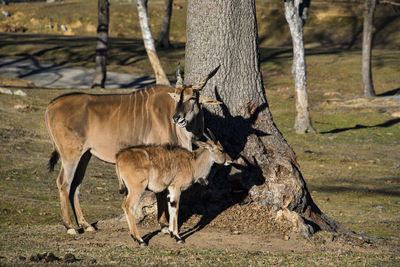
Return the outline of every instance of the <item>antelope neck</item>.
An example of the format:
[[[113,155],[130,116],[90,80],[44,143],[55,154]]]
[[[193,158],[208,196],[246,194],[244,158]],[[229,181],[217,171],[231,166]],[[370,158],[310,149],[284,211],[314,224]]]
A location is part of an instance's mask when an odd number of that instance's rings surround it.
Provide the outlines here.
[[[199,150],[194,151],[194,157],[195,159],[193,165],[194,172],[194,176],[195,180],[199,179],[200,178],[206,178],[208,175],[214,162],[211,157],[211,152],[207,149],[203,148],[197,149]]]

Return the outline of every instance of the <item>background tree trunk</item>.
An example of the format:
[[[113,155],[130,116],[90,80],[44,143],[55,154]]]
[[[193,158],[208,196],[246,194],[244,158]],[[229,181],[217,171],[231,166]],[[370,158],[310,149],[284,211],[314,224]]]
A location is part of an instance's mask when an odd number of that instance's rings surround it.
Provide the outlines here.
[[[318,229],[333,231],[339,231],[340,225],[326,217],[313,202],[299,169],[295,154],[274,124],[265,95],[260,67],[259,54],[257,42],[257,26],[254,0],[188,1],[187,14],[187,39],[185,61],[185,84],[194,83],[211,69],[221,64],[219,71],[208,83],[202,94],[207,95],[223,102],[221,106],[216,106],[205,111],[206,127],[210,128],[231,156],[236,160],[227,178],[222,178],[215,182],[210,182],[209,186],[217,188],[214,195],[219,196],[220,205],[225,205],[229,198],[229,192],[240,189],[246,192],[247,200],[270,206],[276,218],[292,222],[295,229],[308,236]]]
[[[363,31],[362,54],[362,69],[361,73],[362,77],[362,95],[366,97],[371,97],[376,95],[374,89],[372,76],[371,65],[371,56],[373,33],[373,19],[377,0],[365,0],[364,6],[363,21]]]
[[[96,56],[96,60],[95,58],[96,64],[95,71],[92,83],[91,88],[95,88],[97,87],[104,88],[106,79],[106,58],[108,42],[109,15],[109,0],[98,0],[98,20],[97,37]]]
[[[306,21],[310,1],[304,0],[305,1],[295,0],[284,0],[285,16],[290,29],[293,46],[293,57],[292,74],[294,78],[295,87],[296,115],[294,127],[295,131],[300,134],[310,132],[314,133],[316,132],[312,125],[309,113],[309,109],[307,91],[306,61],[305,57],[304,40],[303,27]]]
[[[165,0],[165,4],[164,15],[162,22],[160,34],[157,44],[158,47],[166,48],[170,48],[171,47],[169,39],[170,27],[170,23],[171,19],[172,11],[173,0]]]
[[[154,72],[155,72],[156,82],[158,84],[170,85],[169,81],[162,67],[159,59],[156,52],[154,41],[150,28],[147,12],[147,0],[137,0],[137,4],[138,14],[140,22],[144,45]]]

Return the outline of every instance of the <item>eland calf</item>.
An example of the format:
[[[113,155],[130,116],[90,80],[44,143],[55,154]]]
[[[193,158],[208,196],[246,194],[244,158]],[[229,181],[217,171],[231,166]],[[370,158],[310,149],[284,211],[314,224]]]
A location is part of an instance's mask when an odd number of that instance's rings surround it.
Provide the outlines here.
[[[140,236],[135,223],[134,214],[136,208],[145,189],[151,190],[156,193],[168,190],[168,194],[169,228],[170,235],[175,238],[178,243],[184,243],[178,233],[178,217],[179,203],[181,192],[185,190],[191,185],[196,182],[205,182],[213,163],[229,165],[231,161],[229,155],[224,152],[220,143],[215,143],[215,141],[210,140],[206,142],[197,141],[196,143],[199,148],[192,152],[182,148],[167,145],[163,146],[144,146],[127,148],[119,152],[116,156],[116,170],[120,185],[120,193],[124,193],[125,197],[122,207],[125,213],[128,223],[131,235],[142,247],[147,245]]]

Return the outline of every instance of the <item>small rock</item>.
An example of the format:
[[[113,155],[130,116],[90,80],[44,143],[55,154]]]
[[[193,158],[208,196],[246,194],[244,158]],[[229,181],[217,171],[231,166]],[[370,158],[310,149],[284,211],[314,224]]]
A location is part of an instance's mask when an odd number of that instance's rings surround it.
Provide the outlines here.
[[[64,250],[64,251],[69,252],[75,252],[78,250],[75,248],[67,248],[65,249]]]
[[[72,235],[76,235],[77,233],[75,229],[71,228],[72,229],[68,229],[67,232],[68,234]]]
[[[27,95],[24,91],[20,90],[18,90],[14,92],[14,95],[23,96],[27,96]]]
[[[57,261],[60,259],[54,255],[54,254],[50,252],[51,253],[46,253],[44,254],[44,258],[45,262],[52,262]]]
[[[337,92],[326,92],[325,91],[324,96],[341,96],[341,93]]]
[[[6,11],[3,10],[2,13],[5,17],[9,17],[10,15],[10,13]]]
[[[382,210],[383,207],[381,206],[376,206],[375,208],[379,210]]]
[[[28,111],[29,109],[29,105],[23,104],[16,104],[18,105],[14,105],[14,109],[18,110],[19,111]]]
[[[89,264],[96,264],[97,262],[97,260],[95,259],[91,259],[90,261],[89,259]]]
[[[72,263],[78,261],[74,255],[70,253],[69,253],[65,255],[64,258],[64,262],[68,263]]]
[[[0,86],[0,93],[5,94],[13,95],[13,93],[10,89],[2,88]]]
[[[32,255],[29,260],[31,262],[39,262],[40,260],[38,256],[39,255]]]
[[[283,240],[287,241],[291,238],[287,235],[285,235],[283,238]]]
[[[395,112],[390,115],[393,117],[400,117],[400,112]]]

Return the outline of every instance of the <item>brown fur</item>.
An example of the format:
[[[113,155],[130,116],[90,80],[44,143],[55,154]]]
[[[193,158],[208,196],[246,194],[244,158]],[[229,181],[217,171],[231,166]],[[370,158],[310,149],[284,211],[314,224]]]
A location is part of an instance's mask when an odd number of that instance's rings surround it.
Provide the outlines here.
[[[68,201],[71,205],[78,224],[88,228],[91,227],[84,218],[79,202],[79,191],[91,154],[106,162],[115,163],[115,156],[117,152],[126,147],[144,144],[167,144],[178,145],[191,150],[194,136],[200,137],[203,132],[203,116],[199,99],[191,99],[187,101],[181,101],[179,96],[175,99],[176,94],[174,88],[168,86],[154,85],[141,90],[127,94],[100,94],[70,93],[57,97],[51,101],[46,110],[46,123],[55,147],[62,161],[62,165],[57,181],[60,197],[64,225],[69,229],[73,229],[68,208]],[[159,202],[160,224],[167,224],[163,206]],[[57,161],[56,152],[53,153],[48,166],[53,169]],[[173,123],[172,118],[176,113],[178,108],[180,125]],[[183,124],[183,120],[187,120],[187,126]],[[196,105],[195,110],[192,105]],[[194,114],[194,110],[199,113]]]
[[[169,232],[179,241],[183,242],[178,234],[178,226],[177,221],[179,206],[179,200],[181,192],[200,179],[205,179],[208,175],[214,162],[221,164],[230,162],[229,156],[223,152],[222,146],[211,141],[206,142],[208,143],[197,142],[200,148],[193,152],[180,148],[172,146],[144,146],[128,148],[119,152],[116,157],[116,170],[120,185],[120,191],[127,192],[122,206],[127,218],[131,234],[140,244],[144,243],[138,232],[133,215],[136,207],[145,189],[158,193],[168,190],[169,194],[169,203],[170,207],[176,209],[176,213],[171,214]]]

